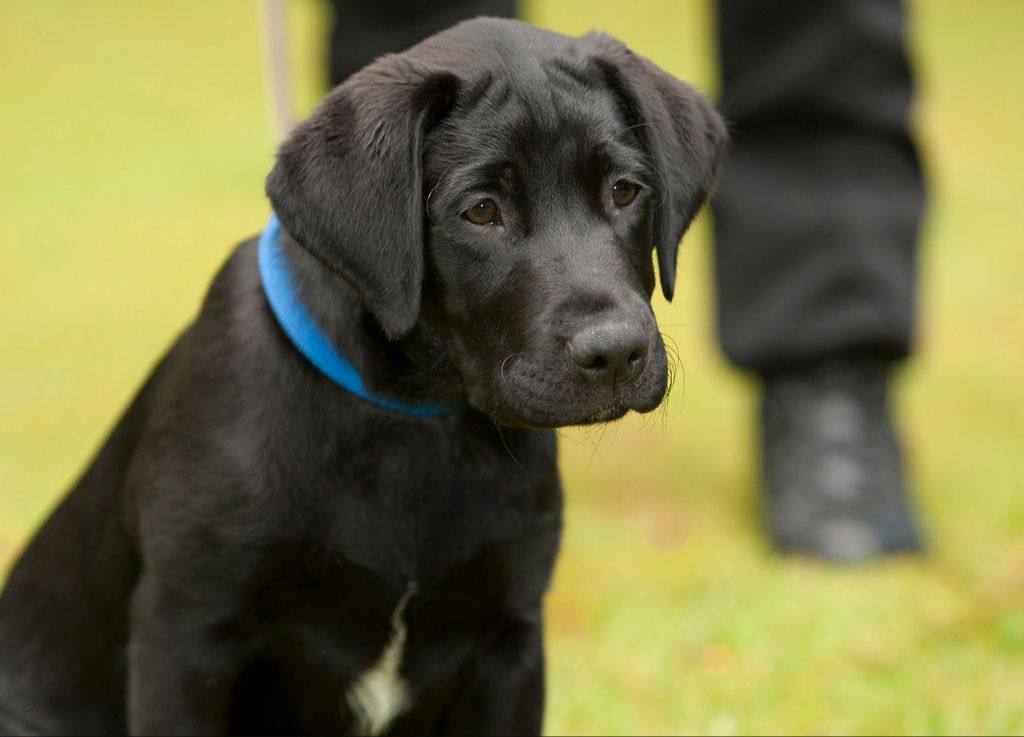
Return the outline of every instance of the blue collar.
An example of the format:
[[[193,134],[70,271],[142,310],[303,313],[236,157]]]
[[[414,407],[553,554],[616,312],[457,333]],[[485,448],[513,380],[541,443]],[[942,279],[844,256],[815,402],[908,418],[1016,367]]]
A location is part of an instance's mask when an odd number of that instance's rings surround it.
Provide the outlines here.
[[[413,416],[436,416],[458,412],[459,406],[431,404],[409,405],[394,399],[374,394],[365,385],[356,368],[335,349],[297,293],[292,273],[279,239],[281,224],[274,213],[260,236],[258,247],[258,264],[263,289],[272,311],[284,331],[294,345],[312,364],[333,381],[353,394],[378,406]]]

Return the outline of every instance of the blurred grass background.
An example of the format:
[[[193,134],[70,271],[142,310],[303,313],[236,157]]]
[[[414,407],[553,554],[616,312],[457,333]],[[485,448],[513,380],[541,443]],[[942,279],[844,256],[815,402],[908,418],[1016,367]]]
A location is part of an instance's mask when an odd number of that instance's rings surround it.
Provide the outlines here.
[[[1020,248],[1024,114],[1020,56],[1024,6],[1019,0],[920,0],[913,4],[912,36],[922,88],[917,112],[933,190],[924,247],[919,358],[902,375],[898,397],[917,494],[933,544],[929,557],[840,570],[771,556],[758,535],[752,386],[724,365],[714,347],[707,226],[701,223],[682,246],[677,302],[656,304],[662,326],[677,342],[685,376],[670,396],[665,420],[629,419],[604,429],[563,433],[563,466],[568,495],[566,540],[548,605],[549,733],[1024,733],[1024,249]],[[3,0],[0,10],[0,568],[4,569],[83,467],[154,361],[194,313],[208,281],[232,245],[261,227],[268,211],[261,184],[273,156],[262,88],[257,6],[252,0],[162,3],[125,0]],[[595,27],[610,31],[676,74],[713,91],[711,7],[699,1],[530,0],[526,15],[541,24],[574,34]],[[292,0],[289,7],[297,109],[304,114],[321,94],[324,9],[315,0]]]

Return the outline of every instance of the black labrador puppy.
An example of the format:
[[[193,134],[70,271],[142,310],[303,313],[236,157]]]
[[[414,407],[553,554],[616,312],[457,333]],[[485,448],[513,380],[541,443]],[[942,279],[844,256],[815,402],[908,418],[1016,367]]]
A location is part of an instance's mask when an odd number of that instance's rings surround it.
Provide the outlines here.
[[[241,243],[215,278],[198,317],[161,360],[86,472],[25,551],[0,597],[0,733],[539,733],[544,699],[542,602],[559,546],[561,503],[553,427],[606,421],[657,407],[666,390],[666,355],[649,302],[655,283],[652,250],[656,251],[663,292],[671,298],[678,241],[711,188],[726,135],[721,120],[701,95],[604,34],[571,38],[508,20],[482,19],[461,24],[401,54],[382,57],[334,90],[283,144],[266,186],[276,216],[260,238]]]

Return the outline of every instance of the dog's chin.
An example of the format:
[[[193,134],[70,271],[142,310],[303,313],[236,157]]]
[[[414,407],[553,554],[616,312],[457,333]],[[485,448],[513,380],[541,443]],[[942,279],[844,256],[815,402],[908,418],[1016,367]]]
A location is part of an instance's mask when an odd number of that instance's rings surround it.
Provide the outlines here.
[[[584,426],[611,422],[620,419],[632,410],[641,413],[650,412],[660,405],[666,393],[663,387],[659,390],[642,392],[643,396],[629,396],[609,401],[544,402],[526,393],[508,392],[498,402],[490,404],[488,413],[500,424],[511,427],[538,429],[550,429],[572,426]]]

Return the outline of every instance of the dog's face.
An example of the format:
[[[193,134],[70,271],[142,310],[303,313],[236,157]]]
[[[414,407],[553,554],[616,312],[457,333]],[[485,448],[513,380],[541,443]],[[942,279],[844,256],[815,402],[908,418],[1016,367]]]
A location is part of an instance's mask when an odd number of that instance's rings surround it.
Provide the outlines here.
[[[426,138],[424,169],[428,186],[426,315],[438,310],[453,356],[465,378],[470,401],[504,422],[547,426],[615,419],[630,409],[645,411],[657,406],[665,393],[667,372],[664,348],[649,303],[655,282],[651,253],[655,174],[646,163],[639,141],[601,78],[583,79],[552,65],[543,86],[504,75],[483,74],[473,96],[452,110]]]
[[[607,36],[592,34],[576,40],[513,21],[484,19],[461,24],[400,55],[382,58],[335,90],[285,144],[268,182],[268,193],[284,225],[296,238],[359,289],[387,336],[398,339],[421,322],[440,334],[462,379],[470,403],[504,424],[546,427],[614,420],[631,409],[648,412],[660,403],[667,386],[667,356],[649,303],[655,284],[652,249],[657,249],[663,292],[671,299],[678,241],[710,189],[726,135],[720,119],[700,95]]]

